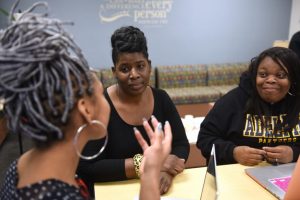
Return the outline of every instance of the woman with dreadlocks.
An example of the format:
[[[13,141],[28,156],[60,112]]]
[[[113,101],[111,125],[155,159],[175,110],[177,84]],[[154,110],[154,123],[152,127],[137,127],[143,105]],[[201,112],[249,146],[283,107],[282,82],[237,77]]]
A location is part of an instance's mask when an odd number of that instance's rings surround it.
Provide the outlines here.
[[[106,144],[93,156],[82,155],[81,151],[88,141],[105,137],[109,118],[110,108],[103,94],[103,86],[92,73],[79,48],[62,28],[60,20],[51,19],[30,12],[37,6],[46,5],[45,3],[37,3],[18,17],[10,26],[0,33],[0,98],[4,100],[4,111],[8,126],[12,133],[27,134],[35,141],[36,146],[11,164],[7,172],[5,182],[0,191],[0,199],[89,199],[89,196],[79,180],[75,178],[75,173],[80,157],[84,159],[92,159],[101,154]],[[140,199],[160,199],[159,178],[160,168],[170,151],[172,136],[169,123],[165,123],[164,129],[166,133],[162,134],[162,125],[153,117],[151,123],[156,130],[152,130],[147,121],[143,124],[151,141],[150,147],[137,129],[133,130],[139,143],[144,151],[144,159],[141,166],[141,188]],[[11,13],[15,10],[15,4]]]

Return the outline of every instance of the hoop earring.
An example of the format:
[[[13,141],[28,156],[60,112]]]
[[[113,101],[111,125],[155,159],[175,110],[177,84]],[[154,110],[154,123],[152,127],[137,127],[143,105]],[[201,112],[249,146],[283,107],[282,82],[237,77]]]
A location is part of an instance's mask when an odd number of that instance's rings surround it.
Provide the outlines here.
[[[99,152],[91,156],[86,156],[82,155],[78,148],[77,147],[78,139],[80,135],[84,128],[86,128],[89,124],[84,124],[78,128],[75,136],[73,142],[77,155],[81,158],[87,160],[91,160],[99,156],[104,150],[108,142],[108,135],[106,135],[105,141],[103,146],[102,147],[99,151]],[[101,121],[96,120],[92,120],[90,124],[98,124],[98,125],[102,126],[105,131],[106,129],[104,125]]]

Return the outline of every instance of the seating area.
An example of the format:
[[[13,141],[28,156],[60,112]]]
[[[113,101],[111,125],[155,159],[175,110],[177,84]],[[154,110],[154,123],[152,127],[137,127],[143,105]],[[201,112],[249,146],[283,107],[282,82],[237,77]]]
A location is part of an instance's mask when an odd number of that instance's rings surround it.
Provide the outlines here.
[[[150,86],[163,89],[167,92],[174,103],[182,119],[187,115],[197,117],[194,119],[205,116],[213,106],[213,103],[230,90],[238,86],[240,76],[248,67],[249,63],[227,63],[223,64],[191,65],[161,66],[152,67],[152,70],[150,78]],[[198,130],[193,132],[186,129],[189,140],[191,149],[190,150],[190,154],[186,164],[186,168],[197,167],[206,165],[206,161],[195,144],[195,140]],[[100,69],[97,75],[105,87],[107,87],[115,83],[116,81],[110,68],[103,69]]]
[[[248,67],[248,63],[225,63],[227,64],[190,65],[160,66],[152,67],[150,82],[150,86],[163,89],[169,94],[175,105],[195,104],[213,102],[214,102],[229,91],[238,85],[240,76]],[[111,69],[106,68],[99,70],[98,75],[105,88],[115,82]]]

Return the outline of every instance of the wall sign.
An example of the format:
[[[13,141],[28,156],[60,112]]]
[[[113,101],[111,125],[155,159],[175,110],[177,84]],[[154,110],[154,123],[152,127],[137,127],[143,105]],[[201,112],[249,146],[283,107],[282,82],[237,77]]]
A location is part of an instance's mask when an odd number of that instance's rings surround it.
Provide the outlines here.
[[[100,6],[99,13],[100,21],[103,23],[109,23],[113,22],[122,18],[128,18],[135,23],[146,25],[163,25],[168,23],[168,15],[172,10],[173,0],[102,0]]]

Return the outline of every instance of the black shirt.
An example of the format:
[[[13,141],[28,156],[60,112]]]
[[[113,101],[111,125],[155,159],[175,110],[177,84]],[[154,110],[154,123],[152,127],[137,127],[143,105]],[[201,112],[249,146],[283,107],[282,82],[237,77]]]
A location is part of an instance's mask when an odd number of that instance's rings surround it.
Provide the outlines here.
[[[136,154],[143,152],[135,137],[133,130],[134,126],[124,122],[117,112],[106,90],[105,91],[105,96],[109,103],[111,108],[111,113],[108,128],[108,143],[103,153],[97,158],[91,161],[85,161],[81,160],[79,166],[78,173],[85,181],[89,183],[89,186],[92,190],[94,182],[95,182],[126,180],[125,167],[125,159],[131,158]],[[153,114],[158,120],[164,124],[165,121],[169,121],[172,129],[173,138],[172,143],[172,149],[171,153],[183,159],[187,160],[189,153],[189,145],[181,119],[177,111],[175,106],[166,92],[162,90],[152,88],[152,92],[154,97],[154,107]],[[88,143],[83,151],[84,155],[92,155],[99,151],[104,142],[104,139],[96,141],[92,141]],[[149,143],[148,137],[142,125],[136,126]]]

